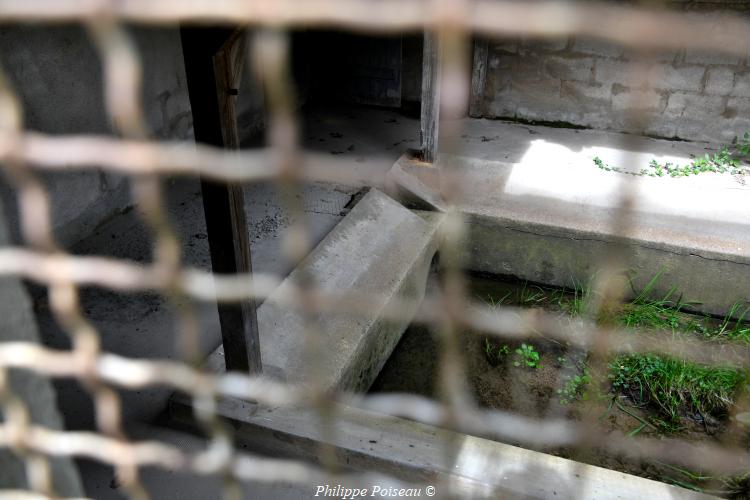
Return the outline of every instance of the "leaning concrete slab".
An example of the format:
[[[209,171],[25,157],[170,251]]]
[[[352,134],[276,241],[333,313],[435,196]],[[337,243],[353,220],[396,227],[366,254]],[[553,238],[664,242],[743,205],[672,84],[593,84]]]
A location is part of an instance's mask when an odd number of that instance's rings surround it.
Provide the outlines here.
[[[478,437],[462,434],[401,418],[387,417],[349,406],[338,405],[334,408],[335,420],[323,422],[315,411],[301,408],[271,408],[235,399],[220,399],[217,412],[232,423],[238,444],[253,452],[318,461],[321,442],[332,445],[337,466],[345,470],[383,473],[406,482],[436,486],[438,498],[495,498],[608,500],[642,498],[658,500],[677,499],[703,500],[714,497],[654,481]],[[182,396],[173,398],[170,408],[173,422],[200,432],[192,419],[189,397]],[[445,443],[451,444],[452,453],[446,452]],[[451,492],[445,491],[447,482],[451,485]]]
[[[402,157],[388,175],[397,192],[441,210],[446,208],[440,194],[439,168],[456,168],[465,184],[457,206],[466,215],[469,226],[465,257],[467,269],[497,274],[507,274],[550,285],[567,286],[590,279],[606,252],[611,251],[616,240],[613,224],[621,194],[630,188],[635,194],[634,212],[622,241],[630,251],[630,260],[622,262],[622,268],[635,272],[634,287],[642,287],[658,273],[662,273],[654,293],[665,294],[673,287],[682,293],[684,301],[694,301],[696,309],[715,314],[725,314],[733,304],[750,300],[750,190],[733,182],[722,183],[713,177],[700,184],[695,180],[642,178],[573,165],[557,166],[551,157],[547,163],[517,164],[443,155],[434,167]]]
[[[408,315],[399,321],[387,320],[380,315],[390,305],[407,297],[416,305],[423,297],[430,265],[437,248],[438,228],[443,215],[435,213],[416,214],[381,192],[373,189],[345,217],[259,308],[258,313],[263,371],[269,376],[294,383],[308,383],[314,379],[326,390],[345,390],[360,391],[368,389],[412,319]],[[310,321],[301,311],[290,308],[293,289],[307,278],[311,278],[316,288],[325,292],[341,294],[351,291],[372,297],[369,315],[344,314],[337,312],[318,314]],[[212,365],[219,362],[223,352],[220,347],[208,362]],[[308,334],[317,335],[314,343],[309,342]],[[315,330],[307,331],[312,324]]]

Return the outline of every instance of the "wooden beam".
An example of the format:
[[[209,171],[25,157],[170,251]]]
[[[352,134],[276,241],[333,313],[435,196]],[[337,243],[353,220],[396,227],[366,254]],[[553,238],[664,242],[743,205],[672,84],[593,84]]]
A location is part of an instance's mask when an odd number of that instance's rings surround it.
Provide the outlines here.
[[[184,59],[193,119],[195,141],[236,150],[239,146],[235,103],[240,82],[245,51],[245,36],[241,30],[190,27],[181,29]],[[213,271],[220,274],[252,272],[248,230],[244,209],[244,195],[242,186],[217,183],[201,179],[201,189]],[[261,361],[255,301],[247,301],[240,304],[218,304],[218,310],[227,371],[261,373]]]
[[[474,42],[472,75],[469,114],[470,117],[479,118],[483,117],[483,101],[487,70],[488,50],[488,40],[485,38],[476,38]]]
[[[438,131],[440,96],[439,80],[440,74],[440,65],[438,39],[436,34],[429,32],[425,32],[424,37],[422,76],[421,121],[421,149],[423,161],[431,163],[436,160],[438,149]]]

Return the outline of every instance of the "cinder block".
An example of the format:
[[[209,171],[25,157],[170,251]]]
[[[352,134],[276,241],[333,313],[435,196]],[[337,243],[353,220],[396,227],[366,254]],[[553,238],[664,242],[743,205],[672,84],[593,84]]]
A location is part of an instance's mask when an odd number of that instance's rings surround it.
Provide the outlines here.
[[[597,108],[611,104],[612,94],[612,90],[611,85],[606,85],[594,82],[563,81],[561,84],[561,97],[573,99],[581,106],[585,108]]]
[[[659,63],[673,64],[683,62],[684,49],[674,49],[658,50],[658,49],[648,55],[649,59]],[[625,54],[626,58],[637,60],[641,54],[634,54],[632,50]]]
[[[496,94],[495,99],[494,99],[487,103],[484,109],[484,116],[492,118],[505,117],[513,117],[517,115],[517,104],[510,97],[510,91],[502,93]]]
[[[548,56],[541,56],[537,54],[527,54],[529,55],[520,56],[516,58],[512,76],[514,82],[522,83],[546,80],[551,78],[545,70],[545,63]]]
[[[605,86],[600,84],[563,81],[561,85],[560,104],[552,112],[560,116],[563,121],[593,128],[608,128],[611,124],[611,91],[610,86]]]
[[[726,118],[726,105],[727,97],[684,92],[677,92],[669,96],[669,102],[661,120],[673,122],[676,127],[676,136],[683,138],[689,138],[700,137],[706,140],[721,142],[724,135],[724,130],[727,125]]]
[[[715,141],[723,143],[729,143],[736,137],[741,137],[745,132],[750,131],[750,114],[746,114],[744,115],[738,116],[732,119],[728,119],[722,122],[722,126],[718,129]]]
[[[620,92],[613,89],[612,104],[613,111],[623,111],[633,109],[643,111],[660,111],[664,109],[667,102],[667,98],[665,94],[652,90],[628,89],[620,86]]]
[[[632,69],[628,64],[621,61],[606,59],[596,60],[594,73],[596,82],[610,85],[614,83],[624,85],[632,80]]]
[[[569,81],[588,82],[594,80],[594,59],[587,57],[575,57],[555,56],[551,55],[546,57],[542,60],[545,71],[550,77]]]
[[[709,65],[730,65],[735,66],[741,64],[742,58],[738,55],[716,52],[709,52],[687,48],[685,53],[684,62],[692,64]]]
[[[705,68],[701,66],[689,65],[684,66],[666,65],[658,65],[654,70],[652,74],[653,82],[653,87],[671,91],[675,90],[696,91],[701,91],[703,80],[705,73]]]
[[[537,39],[529,39],[523,40],[522,39],[520,49],[526,52],[559,52],[567,48],[569,42],[567,37],[561,37],[559,38],[555,38],[543,40]]]
[[[518,58],[516,55],[499,52],[491,52],[488,58],[488,68],[492,71],[510,73],[514,65],[517,64]]]
[[[676,121],[672,120],[665,120],[663,116],[658,116],[653,120],[648,121],[645,130],[639,132],[654,137],[673,138],[677,137],[677,128]]]
[[[546,78],[540,78],[526,80],[513,78],[511,86],[511,96],[519,100],[519,102],[526,102],[542,109],[547,106],[554,106],[555,101],[559,99],[561,84],[560,79]]]
[[[677,66],[669,64],[633,64],[622,61],[608,60],[600,60],[596,62],[595,77],[598,82],[617,84],[635,88],[649,88],[669,90],[684,90],[701,91],[705,68],[698,66]]]
[[[579,37],[574,40],[570,51],[584,54],[602,57],[613,58],[619,58],[623,53],[623,47],[614,43],[582,37]]]
[[[750,97],[750,73],[745,72],[741,73],[736,73],[734,80],[734,85],[733,89],[730,94],[730,95],[738,97]]]
[[[698,120],[705,121],[706,117],[721,118],[724,111],[726,98],[722,96],[713,96],[687,92],[674,92],[669,95],[665,115],[673,117],[692,117]]]
[[[729,95],[734,87],[735,71],[732,69],[724,67],[714,67],[708,69],[705,87],[705,93],[715,95]],[[746,86],[746,90],[748,91],[748,97],[750,97],[750,86]]]
[[[490,50],[494,52],[502,52],[516,54],[518,51],[519,44],[519,40],[515,39],[504,39],[502,40],[497,40],[491,43]]]
[[[723,112],[723,117],[729,119],[740,117],[750,118],[750,98],[742,97],[727,97],[725,108]]]

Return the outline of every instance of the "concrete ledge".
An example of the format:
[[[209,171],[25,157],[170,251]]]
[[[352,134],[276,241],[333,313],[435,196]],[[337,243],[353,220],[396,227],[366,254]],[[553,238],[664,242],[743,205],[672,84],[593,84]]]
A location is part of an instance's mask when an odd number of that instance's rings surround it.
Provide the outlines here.
[[[430,265],[437,248],[436,235],[443,215],[435,213],[416,214],[374,188],[346,216],[258,309],[261,352],[265,375],[290,382],[304,384],[316,379],[328,390],[364,391],[368,389],[411,321],[410,316],[398,321],[386,321],[376,313],[407,296],[417,305],[423,297]],[[305,274],[312,275],[316,288],[333,293],[344,293],[349,290],[379,298],[380,303],[371,304],[375,313],[369,317],[333,313],[319,314],[315,319],[319,356],[311,355],[305,337],[309,321],[298,311],[290,309],[288,305],[293,286],[298,285]],[[212,367],[223,366],[223,348],[219,347],[208,362]]]
[[[656,294],[666,293],[672,286],[683,294],[683,300],[700,302],[694,308],[713,314],[725,314],[735,302],[750,300],[750,190],[709,180],[703,185],[694,180],[642,178],[601,171],[595,168],[557,167],[551,158],[550,164],[522,165],[443,155],[435,168],[401,157],[389,174],[392,185],[411,199],[421,199],[429,206],[444,209],[436,170],[447,164],[459,169],[466,186],[458,208],[468,216],[469,236],[465,257],[468,269],[497,274],[509,274],[533,281],[565,287],[590,279],[598,264],[615,240],[612,223],[621,190],[626,187],[636,188],[635,212],[630,229],[622,241],[630,247],[632,261],[623,263],[623,269],[635,270],[634,286],[642,287],[661,270],[662,276],[655,290]]]
[[[410,483],[435,484],[439,498],[501,498],[594,500],[644,498],[653,499],[707,499],[712,497],[662,483],[521,448],[446,430],[400,418],[386,417],[348,406],[336,406],[337,420],[323,423],[314,411],[298,408],[269,408],[234,399],[221,399],[218,405],[218,413],[232,423],[238,443],[255,452],[308,460],[317,462],[321,443],[334,445],[336,464],[346,470],[384,473]],[[172,399],[171,417],[180,425],[194,426],[189,400],[185,397]],[[452,492],[441,491],[441,484],[451,483]],[[455,452],[448,456],[444,446],[448,442]]]

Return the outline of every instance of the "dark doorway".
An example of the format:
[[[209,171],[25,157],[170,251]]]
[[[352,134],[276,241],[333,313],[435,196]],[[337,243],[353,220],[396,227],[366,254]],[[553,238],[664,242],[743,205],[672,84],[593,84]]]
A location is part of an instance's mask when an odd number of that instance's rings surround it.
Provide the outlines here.
[[[409,108],[419,101],[421,84],[421,34],[378,36],[363,35],[337,31],[306,31],[296,33],[293,38],[293,52],[294,76],[301,104],[346,104],[385,107],[395,109]]]

